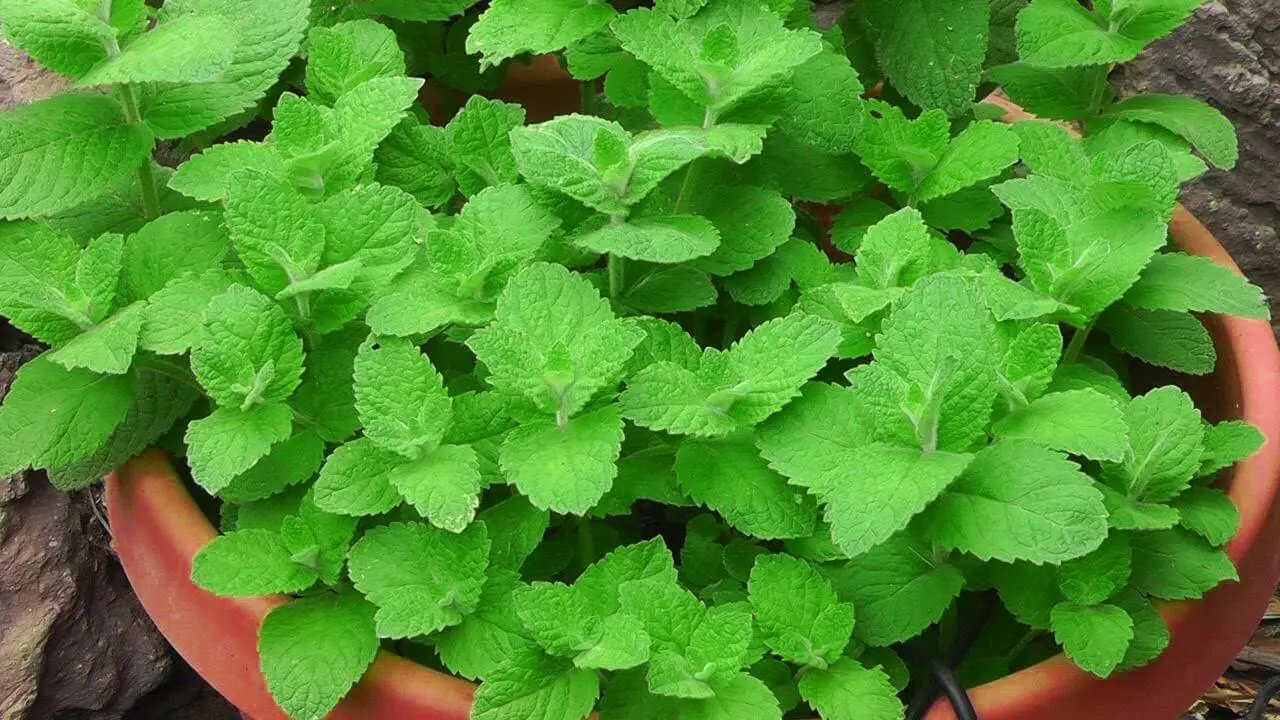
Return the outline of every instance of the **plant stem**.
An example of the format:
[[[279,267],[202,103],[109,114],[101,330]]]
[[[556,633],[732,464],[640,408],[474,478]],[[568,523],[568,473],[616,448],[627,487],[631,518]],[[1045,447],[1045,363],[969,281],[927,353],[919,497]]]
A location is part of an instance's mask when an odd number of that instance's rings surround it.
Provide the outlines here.
[[[159,200],[155,185],[155,180],[152,164],[152,158],[149,154],[137,170],[145,220],[149,221],[158,218],[160,214]],[[133,86],[122,83],[114,86],[119,96],[127,121],[131,124],[142,125],[142,119]],[[120,55],[121,51],[117,38],[112,34],[102,42],[110,58],[114,58]],[[100,20],[110,26],[113,0],[104,0],[99,10]]]
[[[608,255],[607,268],[609,291],[610,300],[616,300],[623,290],[625,275],[625,259],[612,253]]]
[[[1013,669],[1014,663],[1036,638],[1038,638],[1042,631],[1031,628],[1019,639],[1006,655],[1005,659],[1008,666]]]
[[[1077,329],[1073,334],[1071,340],[1063,355],[1063,364],[1068,364],[1076,362],[1083,351],[1087,340],[1096,322],[1096,317],[1083,328]]]
[[[149,154],[139,166],[137,171],[140,184],[144,215],[146,221],[154,220],[160,216],[160,208],[155,178],[152,166],[152,158]],[[117,85],[127,121],[132,124],[141,124],[142,120],[133,88],[128,84]]]
[[[576,518],[577,532],[577,536],[581,567],[583,571],[590,566],[595,557],[595,551],[593,535],[588,518],[584,516]]]

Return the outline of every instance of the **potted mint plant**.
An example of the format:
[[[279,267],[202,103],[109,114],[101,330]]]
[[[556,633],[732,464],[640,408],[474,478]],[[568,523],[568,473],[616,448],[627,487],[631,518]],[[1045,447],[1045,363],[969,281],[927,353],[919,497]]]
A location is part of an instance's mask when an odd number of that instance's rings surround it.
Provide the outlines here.
[[[42,468],[59,487],[77,490],[108,474],[108,505],[120,557],[148,612],[194,667],[248,715],[264,718],[472,717],[481,720],[656,719],[902,718],[928,709],[930,671],[968,686],[982,718],[1151,717],[1183,707],[1235,652],[1274,583],[1277,353],[1263,296],[1176,202],[1180,183],[1237,160],[1231,124],[1201,101],[1161,95],[1115,101],[1106,73],[1182,22],[1198,2],[858,1],[834,27],[818,27],[803,0],[663,0],[628,10],[593,0],[306,3],[302,0],[170,0],[156,11],[139,0],[0,2],[6,37],[76,85],[62,95],[0,115],[0,313],[50,348],[20,371],[0,411],[0,471]],[[527,60],[559,71],[534,92],[516,93]],[[577,100],[572,108],[491,98],[506,95]],[[997,86],[1040,120],[986,95]]]

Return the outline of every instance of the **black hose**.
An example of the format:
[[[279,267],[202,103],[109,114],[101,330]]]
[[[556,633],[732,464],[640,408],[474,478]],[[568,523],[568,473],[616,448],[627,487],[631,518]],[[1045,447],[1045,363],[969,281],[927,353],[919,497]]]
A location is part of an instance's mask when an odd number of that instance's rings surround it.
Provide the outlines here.
[[[984,598],[970,624],[966,625],[947,651],[944,661],[940,663],[935,659],[929,659],[926,663],[932,671],[917,691],[908,709],[907,716],[908,720],[921,720],[940,695],[946,694],[959,718],[963,720],[976,720],[976,714],[964,690],[956,680],[951,669],[959,665],[977,641],[994,611],[997,601],[993,595]],[[935,666],[941,667],[946,672],[946,679],[941,678]],[[955,692],[963,699],[963,705],[957,703]]]
[[[1267,717],[1266,710],[1271,701],[1280,693],[1280,675],[1270,679],[1260,688],[1244,717],[1243,720],[1263,720]]]
[[[976,711],[966,691],[958,681],[951,668],[935,660],[930,662],[929,666],[932,676],[950,702],[958,720],[979,720]]]

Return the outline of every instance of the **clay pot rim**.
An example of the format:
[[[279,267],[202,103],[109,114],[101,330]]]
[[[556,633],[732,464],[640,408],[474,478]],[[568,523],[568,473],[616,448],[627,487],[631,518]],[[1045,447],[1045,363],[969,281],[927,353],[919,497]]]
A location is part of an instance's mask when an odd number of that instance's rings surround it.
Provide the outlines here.
[[[181,625],[204,618],[179,617],[158,607],[167,593],[184,594],[195,603],[200,595],[226,615],[224,631],[249,633],[255,646],[258,625],[271,609],[289,600],[281,595],[257,598],[216,598],[193,586],[188,575],[194,554],[218,534],[186,490],[166,455],[150,450],[107,477],[107,504],[120,559],[145,608],[185,658],[227,698],[259,720],[286,719],[267,694],[260,674],[246,678],[234,673],[219,673],[191,658],[199,653],[192,642],[182,644],[170,634],[184,634]],[[1280,397],[1280,354],[1269,322],[1226,316],[1210,316],[1217,327],[1215,345],[1229,350],[1235,366],[1225,368],[1241,392],[1239,417],[1259,427],[1268,439],[1261,451],[1230,470],[1229,494],[1241,512],[1241,528],[1226,550],[1237,566],[1266,573],[1265,577],[1241,577],[1241,584],[1251,579],[1250,592],[1235,593],[1242,599],[1219,603],[1232,609],[1245,600],[1266,602],[1253,587],[1272,586],[1280,575],[1280,557],[1266,545],[1280,539],[1280,523],[1268,521],[1277,511],[1277,491],[1280,480]],[[377,718],[387,708],[413,708],[437,718],[467,718],[475,685],[417,664],[384,650],[348,696],[329,717],[336,719]],[[1112,695],[1123,682],[1130,692],[1142,692],[1144,677],[1160,678],[1155,669],[1171,660],[1171,650],[1147,667],[1104,681],[1084,673],[1062,654],[969,691],[983,718],[1045,717],[1046,704],[1085,693]],[[1195,217],[1179,204],[1171,224],[1171,234],[1180,248],[1241,272],[1224,248]],[[1200,600],[1165,604],[1161,609],[1176,644],[1198,608],[1209,608],[1211,599],[1233,588],[1227,583]],[[1005,122],[1032,118],[1006,99],[988,98],[1006,109]],[[950,720],[955,717],[945,700],[936,703],[927,720]],[[1256,616],[1247,613],[1243,623],[1236,621],[1228,634],[1233,638],[1256,625]],[[1171,694],[1187,697],[1186,708],[1204,686],[1194,685]],[[1242,641],[1217,642],[1218,647],[1241,646]]]

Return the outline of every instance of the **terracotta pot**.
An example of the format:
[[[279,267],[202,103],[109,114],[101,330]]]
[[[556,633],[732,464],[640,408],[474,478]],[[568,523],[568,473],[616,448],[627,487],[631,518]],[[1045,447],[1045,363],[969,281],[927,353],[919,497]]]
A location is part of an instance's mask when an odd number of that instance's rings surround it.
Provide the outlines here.
[[[970,691],[982,720],[1156,720],[1176,718],[1213,682],[1251,636],[1280,575],[1280,353],[1268,322],[1210,315],[1207,320],[1219,353],[1218,369],[1206,382],[1190,388],[1208,418],[1245,420],[1261,428],[1268,441],[1257,455],[1233,468],[1225,478],[1231,497],[1241,512],[1241,528],[1226,550],[1239,569],[1240,581],[1217,588],[1200,601],[1168,604],[1162,610],[1174,638],[1167,652],[1149,666],[1104,680],[1088,675],[1060,656]],[[229,599],[214,597],[190,583],[191,558],[217,534],[185,489],[165,455],[151,451],[107,477],[107,505],[119,558],[143,606],[176,649],[210,684],[254,720],[287,720],[269,696],[259,670],[255,639],[263,616],[285,598]],[[384,651],[364,678],[330,716],[335,720],[467,720],[473,685],[427,669]],[[1240,272],[1223,247],[1193,216],[1179,205],[1172,222],[1171,233],[1180,248]],[[951,720],[956,716],[942,700],[929,713],[928,720]],[[1026,116],[1011,107],[1009,120]]]

